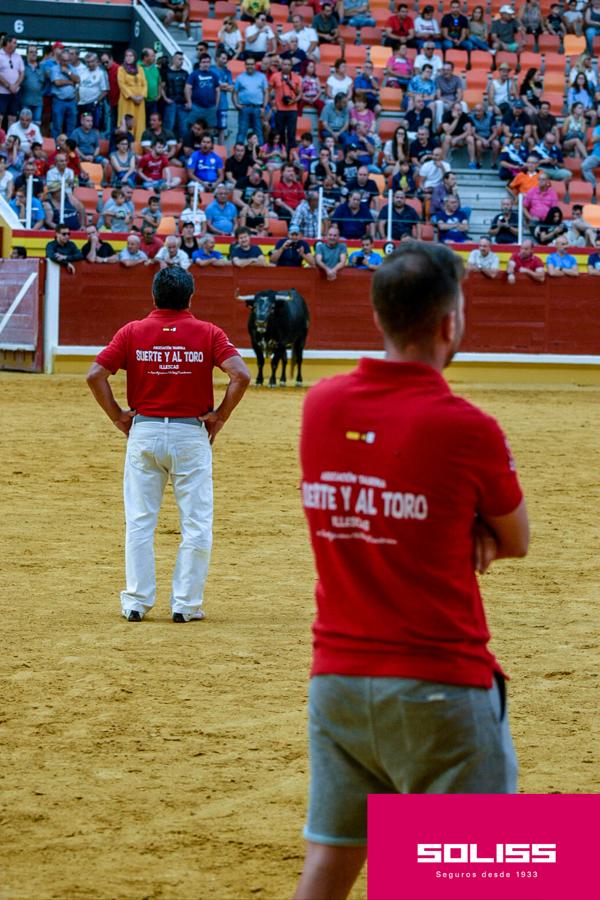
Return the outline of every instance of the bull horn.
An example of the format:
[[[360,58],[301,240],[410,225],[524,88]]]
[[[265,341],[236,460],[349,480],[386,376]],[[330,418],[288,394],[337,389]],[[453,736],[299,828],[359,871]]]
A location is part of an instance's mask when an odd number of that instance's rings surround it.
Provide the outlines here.
[[[289,301],[292,299],[289,291],[285,293],[276,293],[276,299],[278,300]]]
[[[255,295],[254,294],[250,295],[240,295],[238,291],[236,291],[235,298],[237,300],[245,302],[250,300],[254,300],[255,299]]]

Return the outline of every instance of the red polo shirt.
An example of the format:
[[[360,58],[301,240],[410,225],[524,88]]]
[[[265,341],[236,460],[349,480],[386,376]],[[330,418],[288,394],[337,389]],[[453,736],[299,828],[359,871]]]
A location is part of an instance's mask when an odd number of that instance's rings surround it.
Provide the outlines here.
[[[399,37],[407,37],[412,29],[414,29],[414,24],[413,20],[410,16],[406,16],[403,20],[395,15],[389,18],[386,22],[386,27],[390,29],[393,35]]]
[[[515,272],[517,272],[521,269],[526,269],[534,271],[544,267],[543,261],[538,257],[534,255],[524,259],[519,251],[518,251],[511,255],[510,259],[515,265]]]
[[[130,322],[117,332],[108,346],[98,355],[96,362],[114,374],[119,369],[127,370],[127,398],[129,407],[141,414],[154,416],[198,417],[212,410],[214,403],[212,376],[213,367],[220,366],[229,358],[239,354],[224,332],[214,324],[196,319],[189,310],[156,309],[144,319]]]
[[[466,401],[453,395],[440,373],[425,365],[363,359],[354,373],[324,380],[308,393],[304,407],[301,441],[302,492],[317,568],[313,674],[333,674],[404,677],[490,688],[493,671],[501,668],[487,648],[489,635],[473,561],[472,531],[475,514],[498,516],[513,512],[523,498],[506,441],[496,421]]]
[[[305,199],[305,193],[301,184],[294,182],[289,186],[281,180],[273,190],[273,199],[280,199],[288,206],[292,209],[296,209],[300,202]]]

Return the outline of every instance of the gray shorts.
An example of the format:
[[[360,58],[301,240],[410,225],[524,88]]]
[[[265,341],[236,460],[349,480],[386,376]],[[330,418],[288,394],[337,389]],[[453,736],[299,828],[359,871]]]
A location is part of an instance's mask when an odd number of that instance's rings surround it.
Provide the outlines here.
[[[406,678],[322,675],[311,678],[309,693],[309,739],[310,773],[309,807],[304,836],[312,842],[334,845],[365,845],[367,837],[367,795],[381,793],[516,793],[517,763],[510,732],[506,708],[504,680],[498,678],[491,689],[441,684]]]

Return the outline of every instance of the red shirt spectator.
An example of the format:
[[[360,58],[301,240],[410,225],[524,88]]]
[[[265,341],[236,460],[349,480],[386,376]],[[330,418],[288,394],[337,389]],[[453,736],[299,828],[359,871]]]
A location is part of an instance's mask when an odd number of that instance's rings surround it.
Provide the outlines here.
[[[514,263],[515,268],[515,272],[519,272],[522,269],[527,269],[533,271],[544,269],[544,263],[540,258],[532,254],[531,255],[523,256],[520,250],[512,254],[509,261]]]
[[[140,160],[138,168],[139,173],[145,180],[158,181],[162,180],[164,171],[169,165],[169,158],[165,155],[155,155],[151,152],[143,156]]]
[[[275,95],[275,106],[278,111],[285,112],[297,111],[298,107],[298,102],[290,103],[285,103],[284,99],[292,99],[301,91],[302,81],[299,75],[292,72],[288,75],[285,75],[281,72],[275,72],[269,79],[270,84],[274,91]]]
[[[408,15],[392,15],[386,22],[386,28],[390,30],[393,36],[399,38],[408,38],[412,36],[410,32],[414,32],[414,23],[412,18]]]
[[[280,203],[294,211],[301,201],[305,199],[305,191],[296,179],[295,173],[293,167],[288,166],[284,166],[280,183],[274,189],[272,194],[275,207],[278,211],[281,210]]]
[[[158,238],[151,228],[144,226],[142,230],[142,234],[140,242],[140,249],[147,255],[149,259],[153,259],[163,246],[162,239]]]

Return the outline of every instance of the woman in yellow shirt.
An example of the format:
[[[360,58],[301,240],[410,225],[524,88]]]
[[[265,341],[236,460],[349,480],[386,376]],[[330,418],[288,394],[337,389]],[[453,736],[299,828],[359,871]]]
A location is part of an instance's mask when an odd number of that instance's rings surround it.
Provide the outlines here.
[[[274,21],[270,15],[270,0],[242,0],[240,5],[241,11],[241,20],[253,22],[259,13],[264,13],[266,16],[268,21]]]
[[[134,119],[134,133],[136,142],[140,142],[142,134],[146,127],[145,106],[144,101],[147,95],[148,89],[146,78],[142,67],[137,65],[137,56],[134,50],[128,48],[125,52],[123,63],[118,69],[117,76],[120,93],[118,108],[118,122],[122,121],[124,115],[131,115]]]

